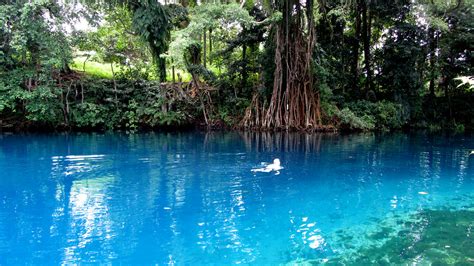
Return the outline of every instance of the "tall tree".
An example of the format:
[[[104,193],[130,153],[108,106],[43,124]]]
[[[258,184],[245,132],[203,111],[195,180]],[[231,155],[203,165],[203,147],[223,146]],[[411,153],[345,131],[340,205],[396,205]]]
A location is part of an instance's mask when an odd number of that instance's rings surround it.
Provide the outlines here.
[[[362,22],[362,36],[364,51],[364,65],[366,77],[365,86],[365,93],[372,91],[372,82],[371,53],[370,49],[371,49],[372,25],[372,13],[370,7],[367,2],[363,0],[361,4]]]
[[[314,130],[321,127],[321,119],[319,97],[319,93],[313,90],[313,79],[312,66],[313,51],[315,43],[314,6],[313,0],[303,2],[294,0],[272,2],[272,6],[278,11],[282,13],[282,19],[276,26],[274,39],[276,43],[275,54],[275,68],[272,94],[268,106],[261,108],[257,97],[249,108],[242,123],[245,126],[252,126],[267,129],[304,130]]]
[[[170,32],[172,28],[171,19],[168,10],[161,5],[158,1],[152,0],[137,0],[135,1],[130,1],[129,6],[133,13],[133,26],[134,30],[148,42],[152,55],[158,70],[158,76],[162,82],[166,81],[166,60],[161,55],[167,51],[170,39]]]

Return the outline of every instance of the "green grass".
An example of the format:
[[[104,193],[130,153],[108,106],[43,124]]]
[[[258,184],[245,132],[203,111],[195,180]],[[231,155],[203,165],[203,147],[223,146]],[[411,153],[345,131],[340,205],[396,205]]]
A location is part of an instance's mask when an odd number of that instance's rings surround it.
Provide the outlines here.
[[[86,57],[78,57],[74,58],[73,63],[71,66],[72,69],[80,72],[84,72],[86,74],[94,77],[108,79],[112,79],[113,75],[112,74],[112,70],[110,64],[101,63],[90,60],[87,61],[85,65],[85,69],[83,64],[86,59]],[[116,66],[118,70],[119,69],[117,65],[114,66]]]
[[[177,82],[179,81],[178,78],[178,72],[181,76],[182,82],[189,82],[191,79],[191,75],[187,71],[176,69],[175,72],[176,77],[175,77]],[[172,81],[172,73],[171,68],[168,68],[167,71],[167,81]]]
[[[80,72],[84,72],[86,75],[99,78],[108,79],[113,79],[112,70],[110,64],[97,62],[90,59],[86,61],[85,68],[84,67],[84,62],[87,57],[79,56],[74,58],[71,67],[72,69]],[[191,75],[186,70],[176,69],[175,72],[176,77],[176,81],[178,81],[178,72],[183,82],[189,82],[191,79]],[[172,81],[172,74],[171,67],[168,67],[167,72],[167,81]],[[114,69],[116,73],[120,71],[121,66],[117,64],[114,64]],[[150,73],[150,77],[152,80],[157,79],[155,73]],[[215,69],[210,69],[215,73],[218,71]]]

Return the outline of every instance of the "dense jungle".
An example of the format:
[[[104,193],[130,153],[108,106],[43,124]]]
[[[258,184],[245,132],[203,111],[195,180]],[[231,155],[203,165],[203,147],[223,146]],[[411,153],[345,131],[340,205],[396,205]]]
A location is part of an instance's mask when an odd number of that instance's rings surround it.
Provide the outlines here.
[[[133,132],[150,130],[195,128],[270,131],[383,131],[421,129],[439,131],[471,132],[474,128],[474,79],[473,74],[474,0],[331,0],[150,0],[106,1],[0,0],[0,128],[4,131],[120,131]]]

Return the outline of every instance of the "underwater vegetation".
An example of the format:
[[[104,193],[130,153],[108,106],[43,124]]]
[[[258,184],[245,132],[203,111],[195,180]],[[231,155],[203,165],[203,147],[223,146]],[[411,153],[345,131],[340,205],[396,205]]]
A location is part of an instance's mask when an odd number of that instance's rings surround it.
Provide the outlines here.
[[[474,208],[457,210],[424,210],[396,220],[397,227],[381,226],[377,231],[366,236],[368,240],[367,244],[354,252],[336,257],[323,261],[315,261],[309,264],[320,264],[325,261],[325,265],[445,265],[474,265]]]

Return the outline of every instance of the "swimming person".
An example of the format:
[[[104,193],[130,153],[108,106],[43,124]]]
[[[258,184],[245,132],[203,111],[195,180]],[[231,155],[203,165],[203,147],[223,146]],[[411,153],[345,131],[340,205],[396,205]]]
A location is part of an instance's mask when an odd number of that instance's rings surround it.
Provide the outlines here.
[[[277,171],[275,172],[279,173],[279,170],[283,169],[283,168],[279,159],[277,158],[275,159],[274,159],[272,164],[269,164],[264,167],[260,168],[253,169],[250,171],[255,172],[268,172]]]

